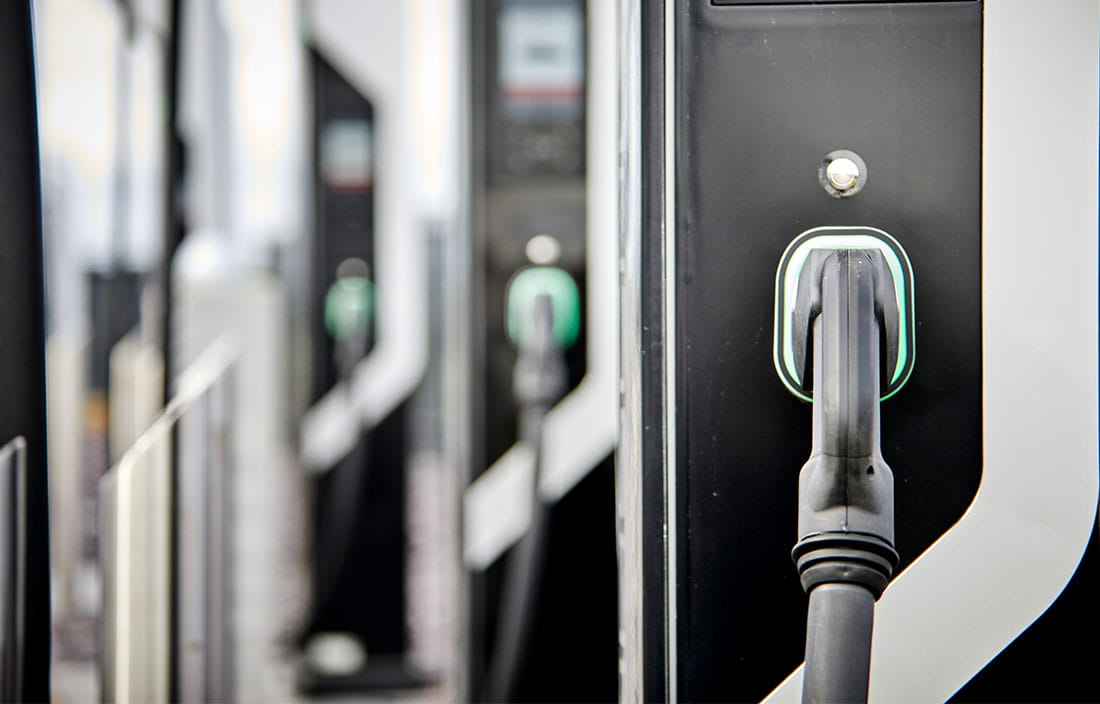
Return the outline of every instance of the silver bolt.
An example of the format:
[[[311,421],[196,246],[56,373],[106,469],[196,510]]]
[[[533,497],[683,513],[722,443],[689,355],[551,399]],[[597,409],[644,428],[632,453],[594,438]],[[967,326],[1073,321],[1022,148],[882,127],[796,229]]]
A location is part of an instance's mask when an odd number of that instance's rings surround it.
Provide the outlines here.
[[[860,175],[860,168],[853,160],[846,157],[841,157],[830,162],[826,168],[826,175],[831,185],[838,191],[847,191],[853,188],[858,182]]]
[[[866,165],[861,156],[854,152],[842,149],[833,151],[826,155],[819,167],[818,176],[820,183],[827,193],[837,198],[847,198],[855,195],[861,191],[866,184],[868,174]]]

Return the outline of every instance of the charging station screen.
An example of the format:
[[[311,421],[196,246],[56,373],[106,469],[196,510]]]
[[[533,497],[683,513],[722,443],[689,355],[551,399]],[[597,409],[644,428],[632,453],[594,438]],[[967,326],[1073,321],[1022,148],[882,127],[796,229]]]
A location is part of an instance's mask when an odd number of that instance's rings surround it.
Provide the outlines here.
[[[510,118],[571,120],[579,117],[583,108],[584,86],[584,43],[583,8],[577,3],[513,0],[504,5],[499,16],[499,85],[504,113]]]
[[[343,118],[329,121],[319,129],[319,170],[322,181],[327,188],[344,192],[369,190],[373,180],[372,153],[372,126],[370,120],[358,118]]]

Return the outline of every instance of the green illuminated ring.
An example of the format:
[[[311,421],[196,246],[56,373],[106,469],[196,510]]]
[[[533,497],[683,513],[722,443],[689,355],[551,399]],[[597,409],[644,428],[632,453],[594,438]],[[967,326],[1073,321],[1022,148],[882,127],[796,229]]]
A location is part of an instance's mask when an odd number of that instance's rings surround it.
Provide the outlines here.
[[[775,317],[773,344],[773,360],[781,381],[796,397],[812,402],[812,395],[803,390],[803,382],[794,364],[793,338],[791,328],[800,273],[811,251],[850,249],[875,250],[881,252],[894,279],[899,315],[899,346],[897,362],[882,400],[890,398],[909,380],[915,360],[915,326],[912,266],[908,256],[898,241],[885,231],[869,227],[826,226],[807,230],[794,239],[788,246],[781,257],[776,276]]]
[[[523,269],[514,274],[506,285],[505,318],[505,328],[510,341],[518,346],[526,333],[536,298],[540,295],[550,296],[552,313],[552,337],[561,350],[571,347],[579,337],[581,317],[579,292],[575,281],[569,273],[560,268],[548,266],[531,266]]]

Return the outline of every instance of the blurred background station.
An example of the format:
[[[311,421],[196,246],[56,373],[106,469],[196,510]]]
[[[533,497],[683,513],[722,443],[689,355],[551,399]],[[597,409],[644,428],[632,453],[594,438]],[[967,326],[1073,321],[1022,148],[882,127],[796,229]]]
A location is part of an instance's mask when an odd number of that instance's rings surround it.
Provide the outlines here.
[[[4,23],[10,36],[34,47],[42,203],[42,263],[48,436],[51,620],[39,608],[37,629],[53,621],[50,680],[55,701],[288,701],[330,696],[443,701],[539,697],[613,700],[617,695],[617,626],[612,455],[616,414],[617,297],[614,78],[614,7],[599,16],[581,0],[409,0],[46,0]],[[538,329],[532,310],[549,292],[553,334]],[[540,445],[550,458],[532,485]],[[559,676],[567,652],[575,677]],[[602,57],[589,51],[601,31]],[[602,150],[588,147],[598,128]]]
[[[932,2],[712,0],[4,0],[0,15],[0,702],[529,702],[870,701],[1094,701],[1097,606],[1097,113],[1100,4],[1094,0]]]

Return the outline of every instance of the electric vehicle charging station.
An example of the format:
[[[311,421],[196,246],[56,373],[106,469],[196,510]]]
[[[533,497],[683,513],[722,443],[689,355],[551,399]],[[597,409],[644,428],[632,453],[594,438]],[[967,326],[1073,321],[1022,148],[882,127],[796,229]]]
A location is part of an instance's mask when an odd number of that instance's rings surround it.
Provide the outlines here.
[[[471,89],[471,230],[470,397],[467,402],[471,481],[463,497],[463,556],[470,575],[469,698],[475,700],[605,700],[615,697],[615,619],[612,449],[615,441],[615,187],[615,8],[612,3],[572,1],[480,0],[468,3]],[[533,369],[532,358],[554,367],[559,353],[531,356],[512,333],[538,319],[541,296],[549,298],[551,325],[577,324],[577,343],[559,348],[564,366],[564,396],[548,408],[540,406],[557,393],[544,394],[533,406],[527,381],[555,377],[550,368]],[[579,297],[579,320],[564,313],[569,288]]]
[[[309,642],[351,645],[359,661],[326,678],[319,667],[301,682],[307,690],[359,690],[428,687],[442,697],[456,697],[462,686],[456,660],[458,626],[439,626],[459,611],[457,590],[426,602],[424,581],[459,581],[456,505],[459,472],[443,449],[446,439],[430,406],[451,390],[442,388],[440,345],[447,319],[442,291],[450,274],[441,255],[463,238],[465,219],[456,181],[459,160],[457,2],[369,3],[321,0],[307,5],[307,32],[314,55],[328,65],[315,71],[317,100],[318,216],[312,279],[313,325],[319,325],[318,303],[328,297],[337,273],[357,270],[372,292],[371,331],[366,353],[348,370],[337,370],[342,353],[314,340],[314,404],[302,418],[300,459],[331,499],[346,500],[347,480],[359,481],[348,550],[329,544],[317,557],[339,572],[336,588],[317,605],[306,633],[306,659],[326,648],[311,649]],[[336,507],[330,503],[316,526],[319,541]],[[440,535],[439,544],[424,548],[427,531]],[[434,501],[445,507],[426,517],[424,507]]]
[[[621,6],[624,167],[622,419],[618,485],[623,698],[627,700],[906,701],[1067,701],[1097,696],[1085,653],[1064,645],[1091,641],[1084,624],[1095,622],[1097,468],[1097,4],[1089,2],[778,3],[729,0],[642,2]],[[818,433],[816,389],[813,411],[795,398],[813,384],[866,368],[903,385],[888,391],[845,380],[846,392],[865,399],[847,429],[881,435],[881,448],[849,454],[825,448],[817,461],[859,457],[859,473],[835,473],[817,495],[807,458],[832,436]],[[850,321],[872,319],[862,338],[895,345],[894,355],[852,351],[852,337],[828,337],[827,313],[841,255],[850,281],[865,264],[910,293],[898,306],[912,305],[910,372],[897,365],[905,346],[891,340],[883,296],[868,314],[846,303]],[[816,582],[799,571],[818,567],[797,541],[880,536],[869,554],[848,546],[839,582],[850,588],[867,565],[880,586],[854,586],[863,616],[813,620]],[[850,690],[815,689],[815,656],[806,635],[808,589],[813,634],[863,650],[861,681]],[[826,267],[815,301],[812,282],[785,270],[802,234],[850,237],[821,247]],[[912,277],[889,275],[850,236],[882,232],[908,255]],[[1020,178],[1019,167],[1035,157],[1053,180]],[[882,521],[888,510],[876,500],[892,494],[893,536]],[[824,677],[840,677],[842,667],[831,662]]]
[[[366,671],[350,678],[316,668],[308,669],[301,684],[308,691],[423,685],[423,679],[403,670],[407,646],[405,486],[407,452],[406,401],[373,428],[362,433],[352,450],[325,471],[316,473],[313,482],[312,613],[301,637],[307,653],[332,635],[355,638],[369,652]],[[316,402],[338,383],[351,381],[356,364],[371,350],[374,310],[375,164],[376,140],[374,106],[316,50],[311,54],[315,111],[314,140],[314,227],[310,289],[312,384],[311,401]],[[347,325],[342,319],[358,318],[357,309],[362,308],[361,325]]]

